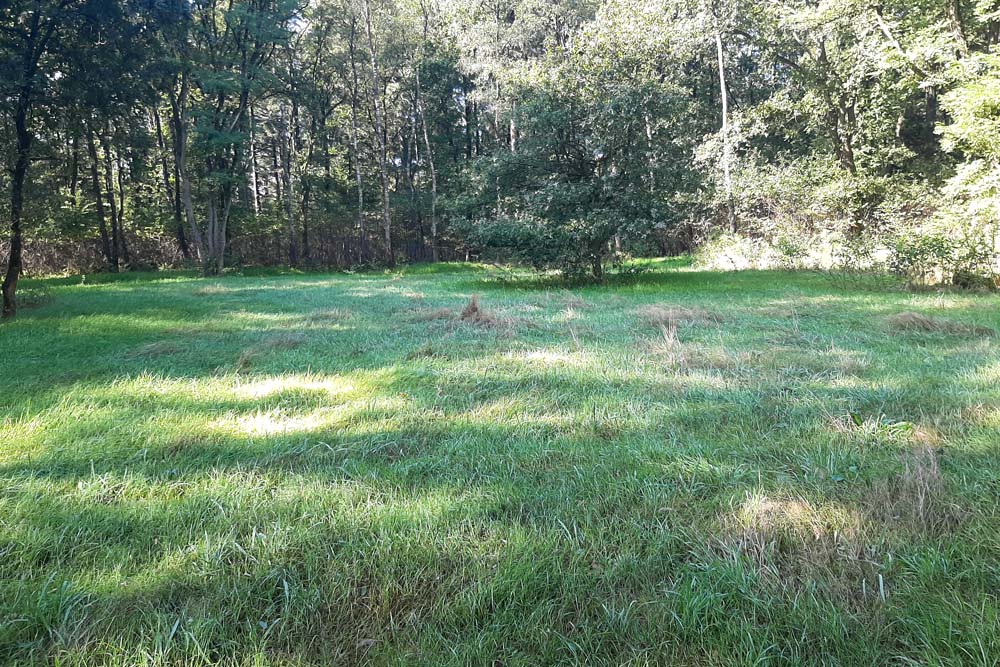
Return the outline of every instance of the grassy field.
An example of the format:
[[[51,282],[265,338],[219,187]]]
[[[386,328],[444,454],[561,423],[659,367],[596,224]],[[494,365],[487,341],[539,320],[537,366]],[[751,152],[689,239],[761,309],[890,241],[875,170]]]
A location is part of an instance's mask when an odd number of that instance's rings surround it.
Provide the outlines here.
[[[1000,297],[845,289],[811,273],[703,273],[663,262],[635,283],[569,290],[482,267],[442,267],[391,274],[235,276],[209,281],[179,274],[29,281],[22,315],[0,328],[0,663],[12,665],[598,665],[996,665],[1000,659],[1000,343]],[[476,293],[480,310],[462,313]]]

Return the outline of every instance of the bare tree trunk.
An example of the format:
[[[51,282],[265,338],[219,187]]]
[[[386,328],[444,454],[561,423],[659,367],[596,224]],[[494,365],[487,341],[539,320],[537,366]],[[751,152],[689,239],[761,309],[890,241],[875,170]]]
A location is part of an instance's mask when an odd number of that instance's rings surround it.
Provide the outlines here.
[[[34,81],[39,62],[46,50],[48,42],[60,24],[58,18],[51,18],[44,27],[41,20],[41,6],[37,4],[35,10],[21,27],[25,30],[14,33],[23,38],[22,48],[21,79],[14,107],[14,126],[16,141],[16,157],[11,176],[10,215],[10,247],[4,279],[0,288],[2,295],[2,305],[0,317],[7,318],[16,316],[16,290],[23,268],[23,234],[22,223],[24,196],[24,185],[27,179],[33,135],[28,129],[28,118],[34,93]]]
[[[154,104],[152,109],[159,153],[162,178],[166,201],[172,212],[174,221],[175,233],[179,249],[185,259],[191,259],[191,254],[185,234],[178,188],[171,184],[170,173],[167,162],[167,154],[160,116],[157,108]]]
[[[119,231],[120,249],[120,253],[123,261],[126,266],[131,266],[131,260],[124,228],[125,200],[126,192],[124,174],[125,172],[120,151],[116,151],[116,162],[117,168],[116,172],[119,196],[117,226]]]
[[[16,316],[16,290],[23,266],[23,235],[22,224],[24,184],[27,176],[32,139],[32,135],[27,126],[27,117],[30,100],[30,94],[25,90],[18,96],[18,102],[15,114],[15,130],[17,141],[17,148],[15,164],[12,172],[10,210],[11,227],[11,238],[9,255],[4,279],[2,285],[2,317],[7,318]]]
[[[119,225],[118,208],[116,201],[111,154],[108,138],[100,134],[99,140],[103,150],[104,175],[105,191],[107,195],[107,201],[109,212],[111,239],[114,261],[114,270],[118,270],[119,262],[124,259],[121,252],[122,244]]]
[[[260,199],[260,190],[258,181],[256,163],[257,163],[256,148],[256,120],[252,104],[249,109],[249,115],[250,119],[249,126],[249,165],[248,174],[250,198],[253,213],[255,217],[259,215]]]
[[[968,57],[970,48],[963,24],[963,20],[960,3],[960,0],[948,0],[947,7],[949,21],[958,46],[958,54],[960,58]]]
[[[647,152],[648,174],[650,189],[651,193],[656,191],[655,167],[653,145],[654,134],[651,119],[648,113],[644,113],[644,121],[645,133],[647,141]]]
[[[292,117],[297,111],[294,102],[290,114],[283,104],[279,112],[279,124],[281,135],[281,163],[280,167],[284,192],[284,211],[286,219],[286,226],[289,264],[295,267],[298,263],[298,239],[295,221],[294,184],[295,159],[296,159],[294,140],[291,129]]]
[[[465,156],[468,161],[473,157],[473,147],[474,143],[473,134],[474,109],[471,97],[471,80],[466,76],[463,81],[464,109],[465,143]]]
[[[71,200],[74,206],[78,205],[77,197],[79,174],[79,138],[78,129],[74,129],[71,141],[71,155],[70,178],[70,188]]]
[[[373,86],[372,95],[374,110],[377,140],[379,145],[379,153],[378,157],[382,192],[382,218],[384,234],[386,264],[390,267],[395,266],[395,255],[392,243],[389,198],[389,177],[387,169],[387,144],[383,94],[377,59],[377,53],[371,19],[370,4],[368,0],[364,0],[363,5],[366,30],[369,47],[371,69]]]
[[[438,183],[433,150],[429,137],[426,115],[422,99],[419,71],[419,65],[416,71],[416,100],[420,117],[425,148],[431,180],[430,234],[431,238],[432,261],[439,262],[437,218],[436,216]]]
[[[350,56],[353,80],[351,107],[351,116],[352,130],[351,134],[352,154],[357,192],[357,225],[360,245],[358,253],[358,258],[362,263],[367,261],[367,237],[364,218],[364,185],[361,167],[359,146],[358,95],[359,84],[355,56],[355,37],[356,33],[355,24],[352,18],[350,46]]]
[[[516,122],[516,112],[517,106],[516,101],[511,101],[511,112],[509,122],[509,144],[511,153],[517,153],[518,129]]]
[[[180,92],[170,91],[171,119],[173,126],[173,138],[175,173],[178,183],[178,196],[182,205],[187,223],[193,238],[198,259],[202,261],[206,254],[205,241],[195,217],[190,178],[187,167],[187,125],[184,115],[190,88],[187,76],[183,74]]]
[[[729,104],[725,65],[725,53],[721,31],[717,30],[715,34],[717,53],[722,121],[721,131],[723,143],[723,149],[722,162],[724,185],[727,201],[727,220],[730,231],[735,234],[737,230],[734,202],[731,170],[732,152],[729,119]]]
[[[112,271],[117,271],[117,257],[116,250],[112,248],[107,227],[105,211],[99,173],[99,159],[92,131],[88,126],[87,130],[88,152],[90,159],[90,168],[93,192],[95,200],[99,224],[99,230],[104,258],[107,265]]]

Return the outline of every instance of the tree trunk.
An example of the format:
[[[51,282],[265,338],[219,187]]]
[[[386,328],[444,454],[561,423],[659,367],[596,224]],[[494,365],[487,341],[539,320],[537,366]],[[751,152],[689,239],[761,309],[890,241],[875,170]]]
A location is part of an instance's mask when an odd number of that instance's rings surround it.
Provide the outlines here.
[[[948,0],[947,7],[949,21],[958,46],[958,54],[961,59],[969,55],[969,45],[963,23],[960,0]]]
[[[431,195],[430,228],[432,261],[439,262],[437,220],[436,216],[438,183],[433,150],[429,137],[426,115],[422,99],[419,71],[419,66],[416,72],[416,99],[423,132],[423,137],[431,179]]]
[[[195,217],[190,179],[187,168],[187,126],[185,116],[185,108],[189,91],[189,83],[187,77],[183,76],[181,82],[181,88],[178,93],[171,88],[169,96],[171,107],[171,120],[173,127],[173,140],[175,171],[175,175],[178,182],[178,191],[177,195],[183,208],[188,227],[194,241],[196,253],[199,260],[203,260],[206,253],[204,239]]]
[[[90,167],[92,186],[98,216],[102,250],[108,268],[113,271],[118,270],[117,254],[110,241],[107,225],[99,172],[99,159],[92,131],[88,126],[87,130],[88,152],[90,159]]]
[[[23,91],[19,96],[15,116],[15,129],[17,144],[17,150],[14,168],[12,173],[10,206],[11,234],[10,248],[7,266],[2,286],[2,317],[7,318],[16,316],[16,291],[18,282],[22,272],[23,237],[22,222],[24,185],[27,177],[31,146],[33,137],[27,126],[27,117],[30,100],[29,91]]]
[[[260,196],[260,187],[258,181],[256,164],[257,160],[256,149],[256,120],[252,104],[249,109],[249,131],[248,174],[250,201],[254,217],[259,216]]]
[[[473,153],[473,128],[474,114],[473,103],[471,99],[471,81],[468,77],[464,77],[463,84],[464,105],[463,116],[464,114],[465,144],[465,156],[467,160],[471,160]]]
[[[509,141],[510,151],[512,154],[517,152],[518,132],[518,128],[516,122],[516,114],[517,106],[516,101],[511,101],[511,112],[509,122]]]
[[[367,246],[367,238],[364,220],[364,189],[359,150],[359,124],[358,120],[359,84],[355,54],[356,36],[356,21],[352,18],[349,45],[349,49],[353,83],[351,94],[351,114],[352,132],[351,137],[352,149],[352,159],[354,167],[357,192],[357,226],[359,237],[358,259],[362,264],[368,260]]]
[[[602,257],[599,253],[591,256],[591,271],[595,280],[601,281],[604,279]]]
[[[70,191],[71,199],[74,209],[78,204],[77,196],[79,176],[79,137],[78,130],[74,128],[71,143],[71,156],[70,179]]]
[[[170,172],[167,162],[167,154],[160,116],[155,104],[152,109],[157,137],[157,142],[160,155],[160,163],[165,195],[168,207],[170,207],[174,221],[175,235],[179,249],[186,260],[191,259],[191,254],[184,230],[179,192],[179,188],[172,186],[170,179]],[[180,180],[175,178],[175,184]]]
[[[722,165],[723,171],[724,187],[727,200],[727,221],[730,232],[735,234],[737,230],[731,170],[732,152],[729,121],[729,99],[725,67],[725,54],[721,31],[716,31],[715,36],[717,54],[722,122],[721,130],[723,145]]]
[[[126,266],[131,266],[131,260],[124,228],[125,200],[126,188],[125,190],[124,170],[120,152],[116,152],[117,175],[118,191],[119,195],[117,224],[119,232],[120,248],[120,253],[123,261]]]
[[[291,127],[293,117],[297,110],[294,103],[290,114],[283,104],[279,112],[280,118],[279,126],[281,133],[281,171],[284,193],[284,211],[286,219],[286,226],[288,249],[288,258],[290,266],[297,266],[299,259],[298,239],[295,221],[295,214],[294,175],[295,167],[294,163],[296,158],[295,143]]]
[[[382,217],[384,236],[386,264],[391,268],[395,265],[395,255],[392,243],[390,207],[389,202],[389,177],[387,167],[387,143],[383,94],[377,60],[377,53],[371,19],[370,4],[368,0],[364,0],[363,5],[367,37],[369,45],[370,62],[373,86],[372,95],[374,110],[377,140],[379,145],[379,153],[378,157],[382,194]]]
[[[644,113],[644,126],[647,143],[647,164],[650,192],[655,193],[656,187],[654,150],[653,145],[654,134],[651,119],[649,113]]]
[[[100,136],[99,140],[103,150],[104,176],[105,190],[107,197],[114,262],[113,270],[117,271],[119,267],[119,262],[124,259],[121,252],[122,244],[119,224],[118,209],[114,184],[113,173],[109,143],[106,136]]]

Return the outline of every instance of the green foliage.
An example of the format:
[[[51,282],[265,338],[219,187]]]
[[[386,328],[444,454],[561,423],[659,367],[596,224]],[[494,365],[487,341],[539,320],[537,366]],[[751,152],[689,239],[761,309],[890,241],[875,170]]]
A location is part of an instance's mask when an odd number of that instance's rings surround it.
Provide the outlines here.
[[[518,103],[508,120],[516,139],[509,150],[479,159],[471,171],[466,196],[453,200],[454,223],[472,245],[506,252],[537,267],[556,268],[573,277],[588,271],[600,279],[602,262],[611,255],[610,242],[637,243],[676,223],[681,213],[667,202],[672,188],[693,177],[683,162],[684,138],[662,120],[672,110],[681,110],[685,102],[677,88],[644,73],[624,77],[631,54],[610,51],[598,40],[572,52],[557,54],[522,74],[515,92]],[[636,117],[636,108],[646,109],[646,117]]]
[[[945,141],[945,148],[962,152],[974,158],[980,158],[995,165],[1000,164],[1000,100],[997,93],[1000,88],[1000,55],[981,55],[955,65],[960,84],[943,97],[942,104],[951,117],[950,122],[942,126],[940,131]]]
[[[921,286],[946,281],[961,287],[993,288],[999,259],[993,239],[985,239],[977,236],[963,237],[945,233],[923,233],[911,231],[896,235],[891,242],[890,268],[897,274],[905,278],[910,286]]]

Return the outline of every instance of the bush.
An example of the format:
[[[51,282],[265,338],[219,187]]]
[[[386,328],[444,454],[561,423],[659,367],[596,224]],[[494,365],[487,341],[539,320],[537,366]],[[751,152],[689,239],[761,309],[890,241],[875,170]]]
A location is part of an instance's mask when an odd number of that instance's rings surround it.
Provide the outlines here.
[[[995,287],[997,254],[991,242],[980,236],[965,236],[940,232],[911,232],[898,234],[892,239],[889,266],[894,273],[904,278],[910,287],[947,283],[964,288],[990,288]]]

